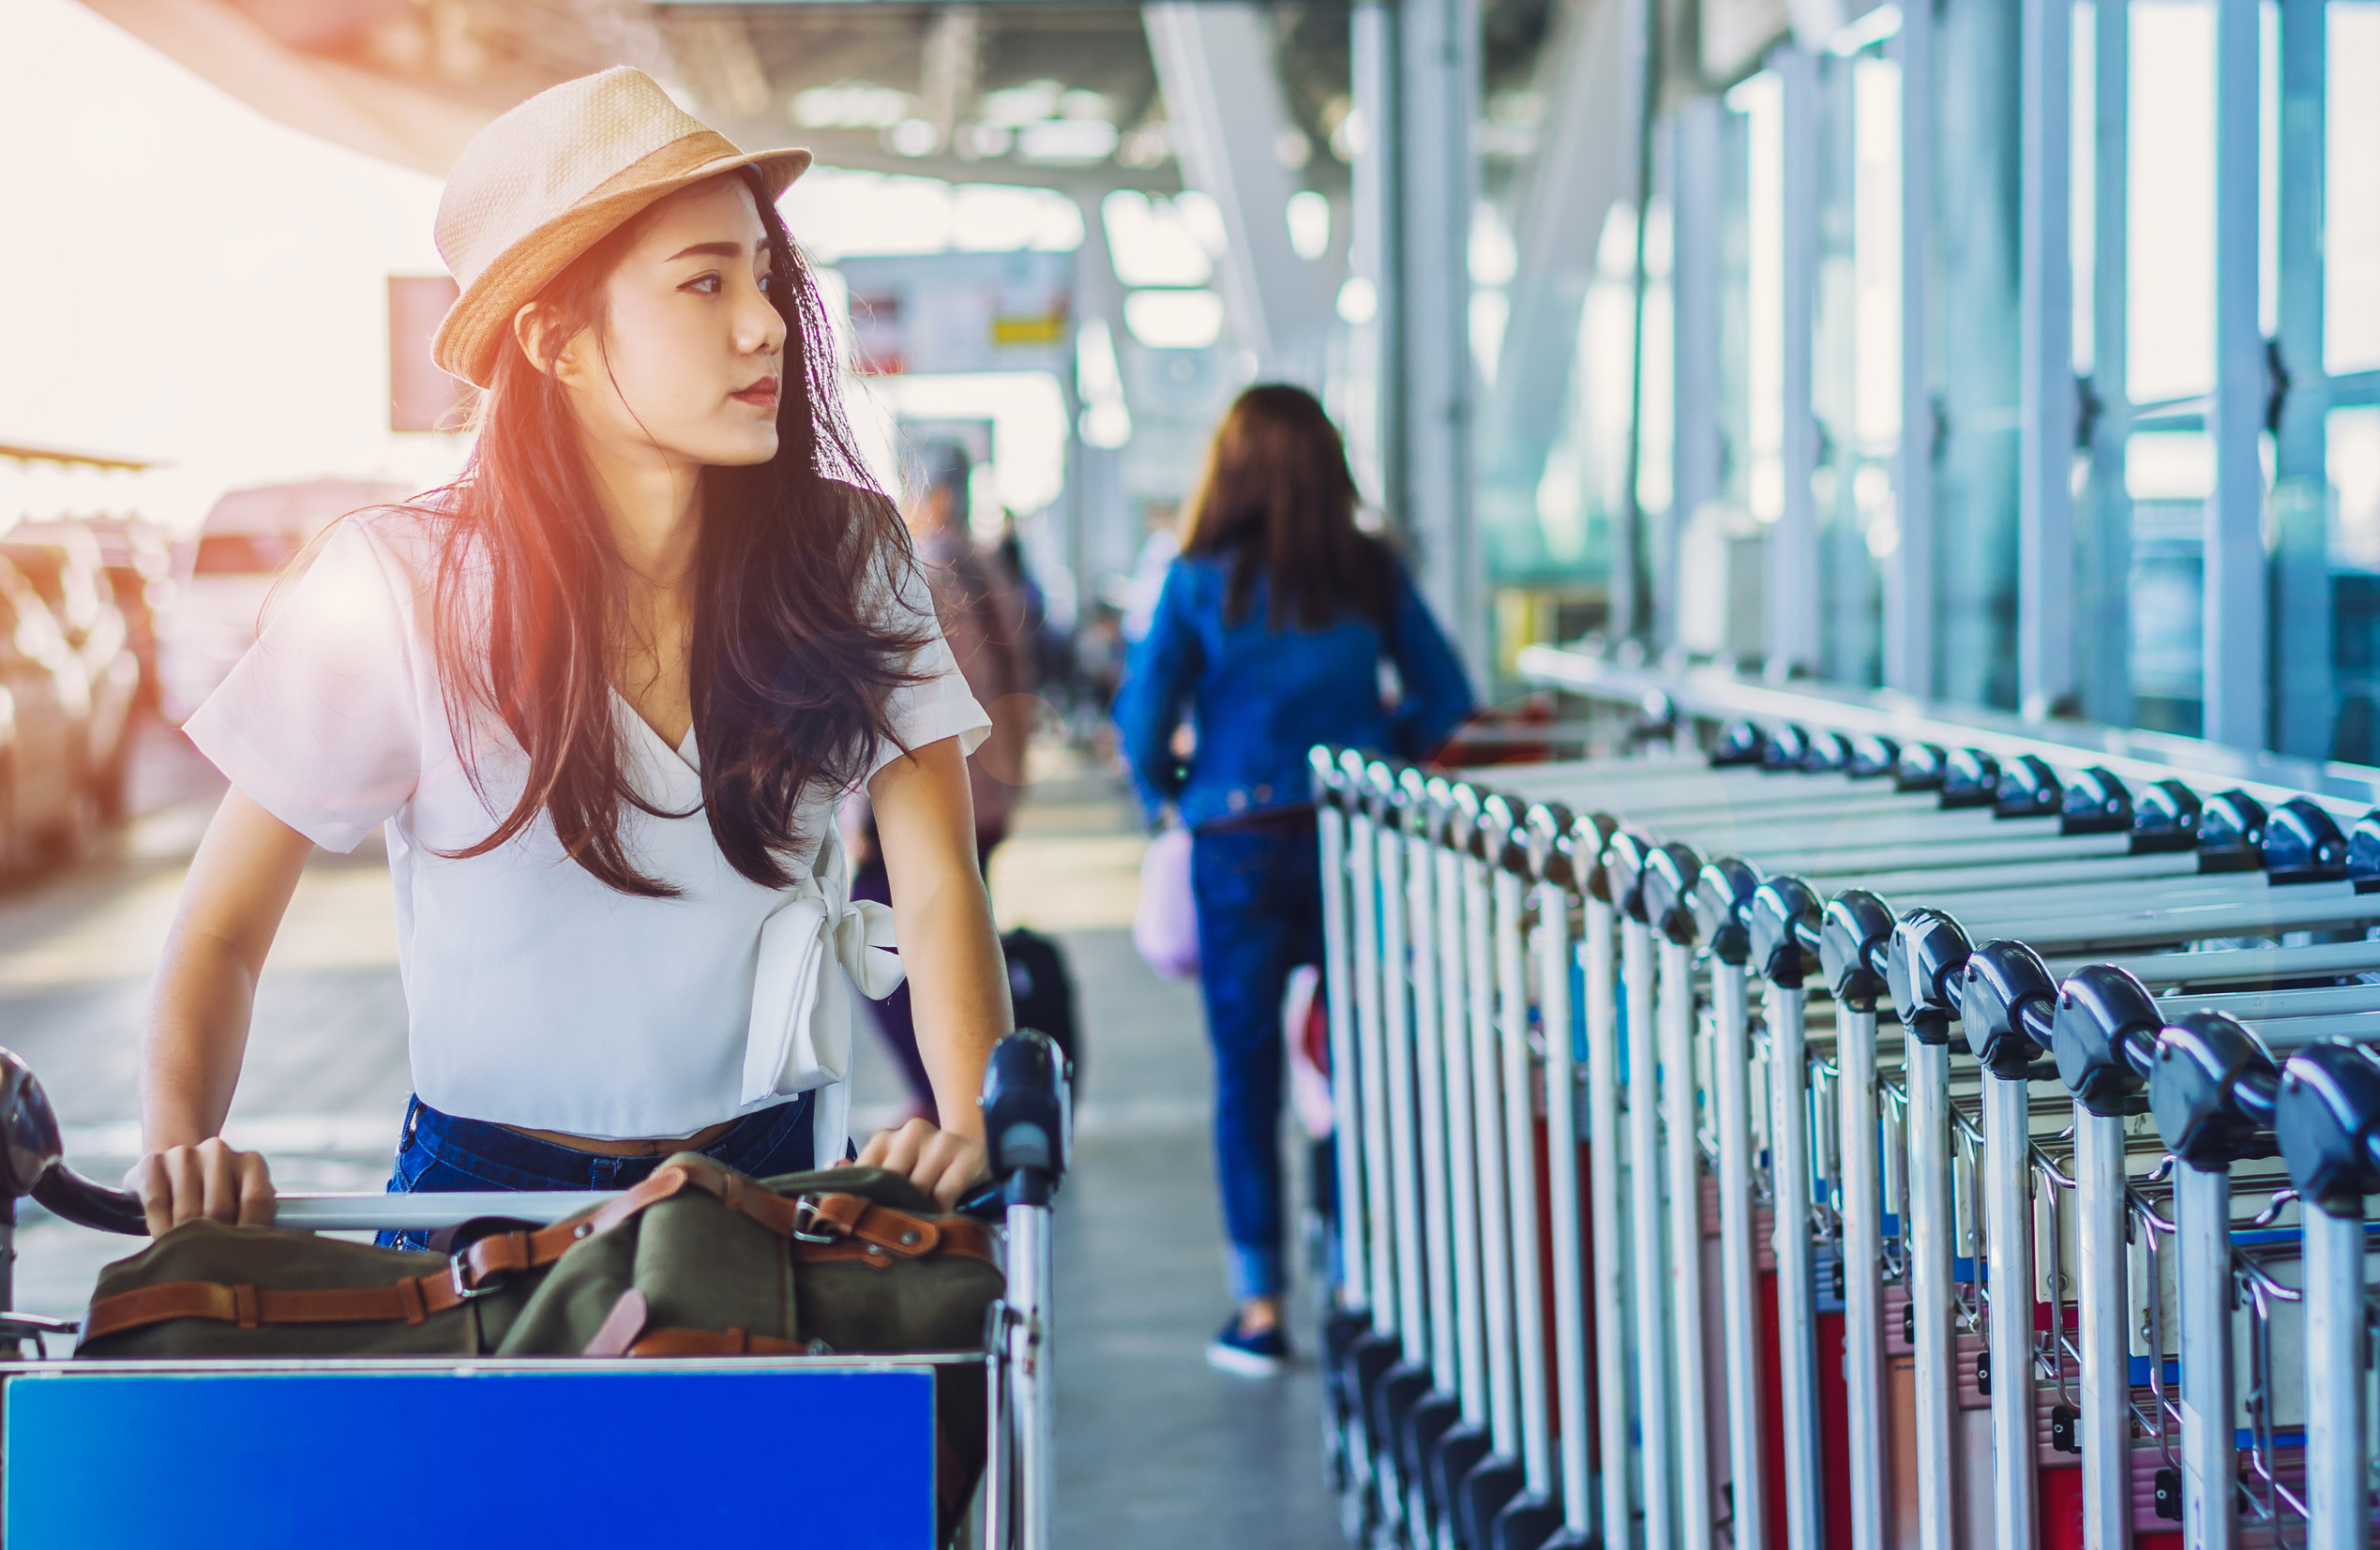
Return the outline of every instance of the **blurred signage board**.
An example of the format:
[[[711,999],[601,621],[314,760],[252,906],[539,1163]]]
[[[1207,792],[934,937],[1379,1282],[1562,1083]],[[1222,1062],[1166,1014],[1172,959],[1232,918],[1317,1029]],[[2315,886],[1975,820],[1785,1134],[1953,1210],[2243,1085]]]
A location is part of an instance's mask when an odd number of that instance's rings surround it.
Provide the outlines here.
[[[445,276],[392,276],[388,278],[390,429],[398,432],[459,431],[472,391],[470,385],[440,369],[431,359],[430,346],[437,329],[459,293],[454,279]]]
[[[846,257],[836,264],[848,286],[854,351],[860,371],[872,374],[916,374],[1028,370],[1071,373],[1074,365],[1073,294],[1076,258],[1072,252],[1027,251]]]

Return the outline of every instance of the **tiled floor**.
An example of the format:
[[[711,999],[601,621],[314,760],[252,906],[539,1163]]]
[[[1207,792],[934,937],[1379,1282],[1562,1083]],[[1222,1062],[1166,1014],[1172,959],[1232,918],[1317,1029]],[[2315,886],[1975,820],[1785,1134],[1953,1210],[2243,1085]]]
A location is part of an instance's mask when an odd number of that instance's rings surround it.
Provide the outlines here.
[[[1157,981],[1134,955],[1127,928],[1137,861],[1137,821],[1117,783],[1060,759],[1020,813],[1017,835],[995,860],[994,892],[1005,924],[1033,924],[1057,935],[1073,963],[1086,1028],[1077,1164],[1059,1219],[1060,1544],[1068,1550],[1324,1547],[1341,1542],[1318,1468],[1317,1377],[1308,1366],[1275,1381],[1249,1382],[1207,1368],[1201,1347],[1226,1311],[1220,1238],[1205,1130],[1208,1068],[1195,988]],[[210,773],[173,740],[160,739],[141,769],[143,820],[77,869],[0,893],[0,1042],[23,1053],[51,1091],[78,1161],[103,1177],[122,1169],[137,1138],[134,1060],[147,986],[183,871],[218,791]],[[374,843],[353,857],[317,857],[265,975],[231,1131],[274,1152],[279,1180],[316,1188],[372,1188],[383,1181],[406,1085],[402,1010],[384,863]],[[29,1213],[19,1236],[18,1306],[70,1316],[81,1308],[97,1268],[129,1246]],[[854,1096],[862,1118],[892,1112],[899,1096],[883,1063],[863,1061]]]

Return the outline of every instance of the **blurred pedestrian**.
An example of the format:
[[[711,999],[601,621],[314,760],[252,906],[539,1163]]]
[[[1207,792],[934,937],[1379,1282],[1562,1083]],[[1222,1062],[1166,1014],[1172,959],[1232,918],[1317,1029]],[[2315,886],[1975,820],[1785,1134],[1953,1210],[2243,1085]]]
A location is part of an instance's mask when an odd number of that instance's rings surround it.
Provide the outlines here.
[[[1474,709],[1467,676],[1391,546],[1357,528],[1358,494],[1338,432],[1311,394],[1277,384],[1243,392],[1217,430],[1146,635],[1132,653],[1114,718],[1143,804],[1153,813],[1169,804],[1194,835],[1191,870],[1201,957],[1200,976],[1216,1070],[1214,1138],[1236,1307],[1207,1353],[1218,1367],[1255,1375],[1276,1370],[1288,1353],[1280,1318],[1286,1273],[1278,1126],[1283,1099],[1283,999],[1292,969],[1322,959],[1320,880],[1306,756],[1315,743],[1333,743],[1419,760],[1439,745]],[[1186,715],[1196,739],[1185,761],[1176,750]],[[1381,664],[1394,668],[1398,692],[1383,699]]]
[[[908,522],[941,626],[972,694],[992,717],[992,731],[967,763],[978,867],[987,876],[990,855],[1004,837],[1024,774],[1024,763],[1038,703],[1032,696],[1038,680],[1027,606],[996,553],[975,545],[971,525],[972,459],[963,445],[954,440],[935,440],[922,447],[923,487],[908,509]],[[910,996],[904,987],[871,1004],[873,1018],[903,1075],[914,1115],[931,1121],[938,1115],[934,1086],[918,1045]],[[853,897],[889,902],[892,885],[864,795],[858,801]]]

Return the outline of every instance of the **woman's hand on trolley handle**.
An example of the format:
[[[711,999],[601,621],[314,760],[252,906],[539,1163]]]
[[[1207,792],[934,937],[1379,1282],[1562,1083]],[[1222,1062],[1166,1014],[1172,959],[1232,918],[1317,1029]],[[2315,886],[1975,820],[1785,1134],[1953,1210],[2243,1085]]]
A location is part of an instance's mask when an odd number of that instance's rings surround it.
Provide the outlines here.
[[[217,1136],[195,1144],[172,1146],[147,1153],[125,1175],[125,1188],[140,1196],[152,1237],[182,1223],[202,1217],[240,1226],[271,1226],[275,1218],[276,1196],[266,1160],[261,1153],[235,1150]]]
[[[861,1150],[855,1162],[860,1166],[881,1166],[905,1174],[945,1211],[954,1209],[963,1196],[988,1174],[987,1150],[982,1140],[940,1128],[923,1118],[912,1118],[896,1129],[877,1132]]]

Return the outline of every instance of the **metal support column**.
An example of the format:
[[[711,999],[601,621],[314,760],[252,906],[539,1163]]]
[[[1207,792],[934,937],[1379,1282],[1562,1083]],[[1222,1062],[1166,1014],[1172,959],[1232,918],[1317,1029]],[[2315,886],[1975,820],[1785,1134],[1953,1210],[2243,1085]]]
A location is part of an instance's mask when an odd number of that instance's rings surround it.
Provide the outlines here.
[[[1754,1147],[1750,1108],[1750,1052],[1747,971],[1744,964],[1714,958],[1711,971],[1714,1022],[1712,1062],[1718,1136],[1724,1340],[1725,1353],[1732,1550],[1768,1550],[1762,1368],[1753,1175]]]
[[[1906,1219],[1915,1373],[1919,1550],[1954,1550],[1958,1494],[1953,1427],[1958,1403],[1954,1319],[1955,1228],[1952,1178],[1949,1047],[1942,1028],[1921,1029],[1912,1021],[1906,1036],[1905,1078],[1907,1096],[1908,1196]]]
[[[1622,1166],[1619,1059],[1620,1033],[1615,984],[1615,911],[1610,902],[1589,895],[1585,910],[1590,1225],[1598,1390],[1598,1440],[1601,1458],[1601,1520],[1604,1545],[1616,1548],[1631,1544],[1633,1523],[1632,1417],[1629,1390],[1626,1252],[1621,1222]]]
[[[1884,681],[1889,687],[1925,699],[1936,693],[1934,535],[1935,413],[1929,369],[1935,141],[1934,20],[1931,4],[1916,0],[1903,7],[1902,26],[1890,48],[1901,70],[1899,380],[1899,442],[1892,467],[1898,542],[1890,560],[1884,596]]]
[[[1400,121],[1404,84],[1399,60],[1398,9],[1393,0],[1357,0],[1350,11],[1350,81],[1353,122],[1358,130],[1352,169],[1351,265],[1355,277],[1370,283],[1376,299],[1374,317],[1364,325],[1374,364],[1374,420],[1356,440],[1374,448],[1377,461],[1375,497],[1395,521],[1407,520],[1405,347],[1401,250],[1402,241],[1401,137],[1393,128]]]
[[[1988,1351],[1992,1378],[1991,1420],[1994,1534],[1996,1550],[2030,1550],[2037,1542],[2038,1477],[2034,1374],[2034,1224],[2027,1082],[1987,1072],[1983,1079],[1984,1180],[1987,1286],[1989,1296]]]
[[[1364,1189],[1362,1202],[1343,1201],[1343,1210],[1362,1210],[1368,1217],[1364,1237],[1369,1250],[1364,1277],[1373,1331],[1384,1336],[1395,1332],[1392,1188],[1385,1163],[1389,1153],[1387,1080],[1380,993],[1377,826],[1369,813],[1359,808],[1350,827],[1348,852],[1352,904],[1354,985]]]
[[[2214,380],[2208,424],[2214,459],[2214,489],[2206,507],[2204,536],[2203,643],[2204,737],[2252,750],[2267,746],[2267,584],[2263,523],[2266,485],[2260,447],[2268,395],[2266,346],[2259,321],[2261,53],[2260,0],[2215,0]]]
[[[1819,238],[1818,83],[1816,59],[1797,46],[1782,45],[1771,57],[1780,86],[1782,243],[1781,436],[1782,513],[1769,534],[1766,564],[1767,674],[1775,680],[1817,669],[1821,652],[1819,546],[1813,480],[1817,462],[1819,431],[1813,405],[1814,338]]]
[[[1404,872],[1406,839],[1393,807],[1377,830],[1380,934],[1382,1029],[1388,1092],[1389,1168],[1394,1252],[1396,1320],[1401,1371],[1425,1367],[1429,1354],[1425,1285],[1421,1257],[1423,1221],[1417,1157],[1419,1148],[1408,941],[1409,897]],[[1376,1444],[1376,1484],[1384,1522],[1399,1522],[1406,1506],[1406,1482],[1399,1478],[1399,1461],[1393,1438],[1381,1437]],[[1375,765],[1375,778],[1384,789],[1390,784],[1384,766]]]
[[[2365,1300],[2365,1226],[2359,1196],[2305,1207],[2303,1229],[2306,1326],[2308,1550],[2364,1550],[2371,1515],[2364,1396],[2368,1361]]]
[[[1475,1134],[1468,938],[1465,926],[1465,860],[1451,849],[1441,848],[1437,856],[1438,936],[1442,954],[1440,1033],[1444,1047],[1445,1097],[1450,1179],[1450,1248],[1457,1314],[1456,1350],[1460,1414],[1463,1424],[1483,1429],[1487,1425],[1487,1360],[1484,1319],[1478,1196],[1478,1147]]]
[[[2131,1542],[2132,1454],[2126,1245],[2127,1180],[2123,1120],[2093,1114],[2080,1100],[2075,1105],[2074,1174],[2080,1261],[2075,1294],[2080,1312],[2081,1428],[2084,1543],[2086,1550],[2126,1550]]]
[[[1680,106],[1670,117],[1671,175],[1672,448],[1669,548],[1657,553],[1655,575],[1654,641],[1664,648],[1675,641],[1678,597],[1677,543],[1695,514],[1720,496],[1724,481],[1720,324],[1722,312],[1723,101],[1714,97],[1699,97]]]
[[[2072,359],[2072,273],[2070,219],[2071,0],[2022,0],[2022,98],[2020,227],[2019,701],[2026,717],[2042,718],[2058,709],[2073,688],[2074,563],[2072,484],[2077,401]]]
[[[1637,1385],[1637,1422],[1642,1482],[1643,1544],[1647,1550],[1674,1550],[1672,1414],[1674,1390],[1668,1375],[1666,1321],[1668,1287],[1664,1272],[1659,1120],[1659,1051],[1651,934],[1648,925],[1623,915],[1621,925],[1625,991],[1629,1210]]]
[[[1882,1311],[1882,1251],[1875,1012],[1873,1001],[1858,1009],[1838,1001],[1836,1056],[1839,1072],[1840,1213],[1845,1308],[1845,1371],[1849,1423],[1845,1441],[1850,1482],[1850,1542],[1853,1550],[1885,1550],[1888,1530],[1887,1449]]]
[[[1487,863],[1474,856],[1465,858],[1466,938],[1470,1025],[1471,1081],[1482,1274],[1481,1283],[1486,1360],[1488,1431],[1496,1457],[1517,1459],[1519,1452],[1519,1414],[1513,1312],[1513,1255],[1505,1169],[1502,1064],[1498,1015],[1491,871]]]
[[[1368,1249],[1366,1244],[1362,1148],[1353,1142],[1360,1130],[1357,1082],[1341,1081],[1333,1086],[1338,1242],[1338,1295],[1341,1307],[1359,1310],[1367,1304]],[[1318,821],[1323,895],[1326,981],[1334,989],[1353,984],[1348,919],[1347,816],[1339,802],[1320,803]],[[1333,1070],[1351,1072],[1359,1070],[1354,1009],[1344,993],[1328,996],[1326,1009]]]
[[[1695,1054],[1695,1010],[1692,946],[1664,937],[1658,941],[1660,986],[1660,1061],[1664,1119],[1669,1255],[1667,1289],[1672,1343],[1671,1379],[1676,1399],[1680,1547],[1683,1550],[1710,1550],[1712,1541],[1711,1478],[1705,1355],[1700,1124]]]
[[[1277,153],[1280,137],[1293,127],[1275,66],[1269,11],[1239,0],[1159,0],[1144,8],[1144,25],[1186,183],[1211,196],[1222,213],[1228,240],[1216,266],[1235,333],[1267,375],[1321,386],[1322,338],[1332,316],[1332,301],[1318,268],[1295,253],[1285,214],[1294,186]]]
[[[1564,1529],[1575,1542],[1588,1542],[1593,1530],[1586,1337],[1586,1295],[1578,1229],[1583,1219],[1579,1186],[1578,1050],[1574,1044],[1572,975],[1581,961],[1580,943],[1572,936],[1573,904],[1567,888],[1550,880],[1538,885],[1540,1003],[1545,1047],[1544,1083],[1548,1159],[1548,1203],[1552,1223],[1552,1276],[1560,1494]]]
[[[2135,717],[2131,672],[2131,504],[2125,475],[2129,425],[2130,37],[2128,0],[2098,0],[2093,14],[2093,185],[2092,368],[2089,387],[2089,471],[2078,625],[2084,713],[2093,721],[2129,727]]]
[[[2275,434],[2274,526],[2276,537],[2276,746],[2282,751],[2315,760],[2329,759],[2335,705],[2329,561],[2328,389],[2325,354],[2325,264],[2326,0],[2280,0],[2279,39],[2278,336],[2276,349],[2283,377]]]
[[[2236,1542],[2236,1405],[2232,1333],[2234,1302],[2230,1230],[2230,1179],[2223,1167],[2201,1168],[2183,1162],[2174,1171],[2179,1294],[2183,1535],[2187,1550],[2231,1550]]]
[[[1535,1105],[1537,1069],[1529,1045],[1529,975],[1523,924],[1524,880],[1508,866],[1499,866],[1494,880],[1499,1029],[1504,1097],[1505,1166],[1511,1258],[1513,1337],[1516,1369],[1514,1394],[1515,1431],[1512,1445],[1523,1466],[1523,1492],[1539,1500],[1550,1499],[1554,1481],[1551,1430],[1548,1423],[1544,1304],[1538,1222]]]
[[[1765,991],[1765,1010],[1770,1037],[1769,1074],[1771,1117],[1773,1232],[1781,1349],[1779,1386],[1785,1466],[1787,1550],[1820,1550],[1826,1544],[1824,1490],[1819,1459],[1820,1422],[1815,1364],[1814,1259],[1811,1232],[1812,1182],[1808,1152],[1806,989],[1770,985]]]
[[[1484,676],[1490,645],[1483,558],[1473,508],[1471,441],[1476,372],[1469,339],[1469,246],[1477,178],[1471,140],[1480,100],[1479,0],[1398,0],[1397,54],[1402,83],[1400,113],[1380,127],[1399,135],[1400,281],[1397,298],[1405,364],[1406,504],[1393,514],[1415,543],[1421,589],[1475,676]]]
[[[1418,771],[1408,769],[1399,778],[1408,807],[1420,811],[1423,820],[1408,832],[1405,863],[1410,923],[1410,953],[1423,1225],[1422,1257],[1425,1266],[1429,1365],[1433,1395],[1455,1395],[1459,1391],[1454,1281],[1451,1260],[1453,1241],[1446,1079],[1449,1059],[1443,1018],[1445,997],[1440,970],[1442,916],[1437,899],[1438,857],[1445,852],[1433,839],[1437,806]],[[1417,1534],[1427,1522],[1426,1496],[1420,1479],[1406,1479],[1405,1522]]]

